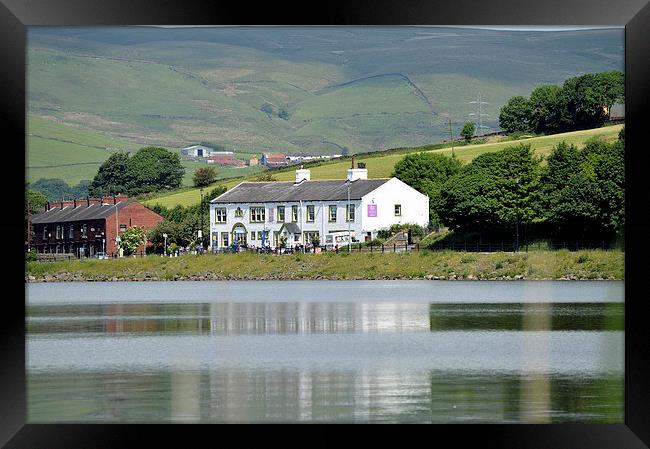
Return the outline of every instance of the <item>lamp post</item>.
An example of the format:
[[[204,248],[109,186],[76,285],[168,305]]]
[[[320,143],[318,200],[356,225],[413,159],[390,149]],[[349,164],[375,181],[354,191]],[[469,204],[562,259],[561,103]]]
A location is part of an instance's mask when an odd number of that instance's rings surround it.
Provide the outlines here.
[[[349,178],[346,182],[347,188],[347,207],[346,216],[348,228],[348,250],[350,254],[351,252],[351,230],[349,217],[350,205],[350,186],[351,182]]]
[[[119,232],[119,216],[117,204],[116,202],[114,205],[116,212],[116,235],[115,239],[116,245],[116,253],[119,258],[119,245],[120,241]]]
[[[203,236],[202,232],[203,228],[203,200],[204,196],[203,189],[202,187],[200,190],[201,199],[200,208],[200,228],[197,233],[199,241],[200,241],[200,251],[202,254],[203,250]]]
[[[167,234],[165,233],[163,233],[164,241],[164,252],[163,256],[167,255],[166,254],[167,242],[166,244],[167,238]]]
[[[517,184],[516,193],[517,194],[516,201],[515,217],[516,223],[516,243],[515,250],[518,251],[519,245],[519,240],[518,223],[519,225],[518,219],[519,207],[518,209],[519,199],[519,177],[517,177],[516,180],[516,186]]]

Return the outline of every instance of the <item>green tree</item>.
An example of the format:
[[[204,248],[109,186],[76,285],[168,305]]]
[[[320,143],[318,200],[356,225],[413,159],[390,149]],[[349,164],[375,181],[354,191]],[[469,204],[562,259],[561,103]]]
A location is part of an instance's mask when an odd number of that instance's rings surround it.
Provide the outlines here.
[[[544,84],[534,89],[531,94],[529,102],[531,110],[530,113],[530,119],[531,128],[537,132],[558,131],[561,127],[561,114],[564,107],[563,103],[562,88],[558,86],[550,84]]]
[[[127,164],[127,186],[128,194],[133,195],[143,193],[152,192],[165,189],[171,189],[180,187],[185,170],[181,163],[179,154],[171,152],[161,147],[149,146],[141,149],[129,158]]]
[[[266,172],[268,173],[262,173],[256,176],[255,179],[256,182],[273,182],[278,180],[272,175],[273,174]]]
[[[609,117],[609,111],[614,103],[624,100],[624,76],[622,72],[614,71],[595,74],[587,74],[569,79],[563,84],[562,91],[567,109],[566,115],[570,118],[574,127],[580,127],[595,126],[600,124]]]
[[[28,185],[31,190],[40,192],[46,196],[51,201],[59,200],[65,198],[72,198],[73,196],[72,190],[68,184],[61,179],[55,178],[42,178]]]
[[[33,215],[42,211],[47,203],[48,199],[43,193],[34,190],[26,189],[25,192],[25,228],[24,237],[27,241],[27,233],[32,230],[27,228],[28,214]],[[32,232],[31,237],[32,239],[34,237],[33,232]]]
[[[463,127],[460,134],[464,138],[467,143],[469,143],[474,135],[476,128],[474,123],[472,122],[466,122],[463,126]]]
[[[115,152],[109,156],[105,162],[100,166],[97,174],[89,185],[89,195],[96,197],[113,194],[123,193],[128,193],[128,176],[127,169],[129,161],[129,154],[125,152]]]
[[[438,210],[440,206],[440,194],[443,184],[452,176],[460,171],[462,164],[458,159],[439,154],[431,153],[416,153],[407,155],[395,164],[392,176],[397,178],[429,197],[430,219],[432,223],[438,224],[440,220]]]
[[[216,181],[217,174],[216,170],[212,167],[203,167],[197,169],[194,174],[193,178],[194,186],[199,187],[203,187],[207,186],[211,184]]]
[[[484,153],[462,168],[459,173],[453,176],[442,186],[439,213],[442,221],[451,228],[466,231],[492,231],[513,227],[516,221],[524,223],[538,219],[534,199],[539,180],[539,159],[535,157],[529,145],[519,144],[494,153]]]
[[[499,118],[499,126],[506,131],[510,133],[520,131],[528,131],[531,129],[530,118],[532,109],[529,100],[522,96],[516,96],[509,99],[507,103],[501,108]]]
[[[134,254],[140,246],[144,245],[147,235],[145,229],[141,227],[135,226],[128,229],[120,234],[120,246],[124,251],[126,255]]]

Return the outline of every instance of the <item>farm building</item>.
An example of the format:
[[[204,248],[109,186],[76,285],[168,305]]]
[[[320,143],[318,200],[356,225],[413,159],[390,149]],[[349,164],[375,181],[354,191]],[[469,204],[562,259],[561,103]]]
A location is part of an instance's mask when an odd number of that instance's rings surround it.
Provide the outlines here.
[[[195,145],[187,147],[181,149],[181,155],[189,157],[208,157],[214,150],[208,147],[200,145]]]
[[[248,166],[256,166],[260,163],[259,162],[258,158],[254,157],[248,160],[246,164]]]
[[[136,202],[130,201],[124,196],[115,196],[98,199],[94,198],[48,203],[44,211],[31,217],[35,236],[33,246],[38,253],[64,253],[90,257],[99,252],[105,252],[109,254],[116,254],[116,236],[133,227],[137,226],[150,230],[163,220],[163,217]]]
[[[270,168],[281,167],[285,167],[289,165],[286,154],[272,153],[270,154],[262,154],[261,164],[266,166]]]
[[[224,248],[234,243],[255,247],[276,246],[285,238],[287,245],[309,244],[316,235],[323,246],[335,244],[336,238],[344,234],[347,240],[348,224],[353,241],[363,241],[376,238],[378,230],[386,229],[395,224],[411,223],[426,226],[429,218],[429,198],[396,178],[384,179],[367,179],[367,168],[349,168],[346,179],[310,181],[310,169],[296,169],[296,182],[243,182],[211,201],[210,219],[211,233],[211,247],[215,249]]]
[[[245,161],[236,158],[231,154],[214,154],[208,157],[207,162],[209,164],[215,164],[223,166],[238,167],[245,167]]]

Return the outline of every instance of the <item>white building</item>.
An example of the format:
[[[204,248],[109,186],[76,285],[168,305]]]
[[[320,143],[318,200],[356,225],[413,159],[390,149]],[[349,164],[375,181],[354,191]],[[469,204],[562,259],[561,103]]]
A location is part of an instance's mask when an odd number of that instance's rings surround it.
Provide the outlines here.
[[[214,151],[213,149],[205,146],[199,145],[195,145],[187,147],[181,149],[181,155],[192,157],[207,157],[211,155]]]
[[[243,182],[211,201],[210,219],[212,248],[226,248],[234,242],[260,248],[264,244],[276,247],[282,237],[286,238],[286,245],[309,244],[314,236],[318,235],[322,246],[336,243],[333,237],[345,235],[347,239],[348,225],[353,241],[363,241],[377,237],[378,230],[387,229],[392,225],[410,223],[427,226],[429,217],[429,198],[396,178],[368,179],[366,168],[348,169],[348,180],[310,180],[310,171],[306,169],[296,170],[296,182]]]

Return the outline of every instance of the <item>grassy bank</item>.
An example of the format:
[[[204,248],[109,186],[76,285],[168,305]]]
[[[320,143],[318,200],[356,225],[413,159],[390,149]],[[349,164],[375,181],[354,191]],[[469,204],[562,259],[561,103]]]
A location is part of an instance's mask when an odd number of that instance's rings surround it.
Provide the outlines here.
[[[95,260],[48,262],[27,262],[26,267],[26,281],[77,281],[140,280],[202,280],[243,279],[536,279],[624,279],[624,253],[617,251],[589,250],[573,252],[560,250],[525,253],[469,253],[452,251],[373,254],[347,254],[343,253],[303,254],[277,256],[248,253],[194,256],[190,255],[174,258],[164,258],[155,256],[109,260]]]
[[[455,146],[454,154],[465,163],[484,153],[495,152],[520,143],[530,144],[537,155],[548,155],[554,146],[563,141],[582,148],[589,139],[597,138],[610,142],[616,140],[622,125],[616,125],[598,128],[516,140],[506,140],[501,142]],[[427,152],[437,152],[451,156],[451,145],[436,149],[429,149],[425,146],[412,148],[407,151],[393,150],[382,152],[361,157],[357,155],[357,161],[365,161],[369,178],[379,178],[390,177],[395,164],[408,153]],[[186,189],[178,192],[167,193],[143,202],[149,206],[159,204],[166,207],[173,207],[178,204],[186,206],[198,203],[200,199],[200,189]],[[312,180],[327,179],[344,179],[350,164],[350,159],[324,162],[310,167]],[[295,179],[295,167],[291,167],[284,170],[270,172],[279,181],[290,181]],[[225,185],[229,189],[245,180],[255,180],[251,177],[234,179],[216,183]]]

